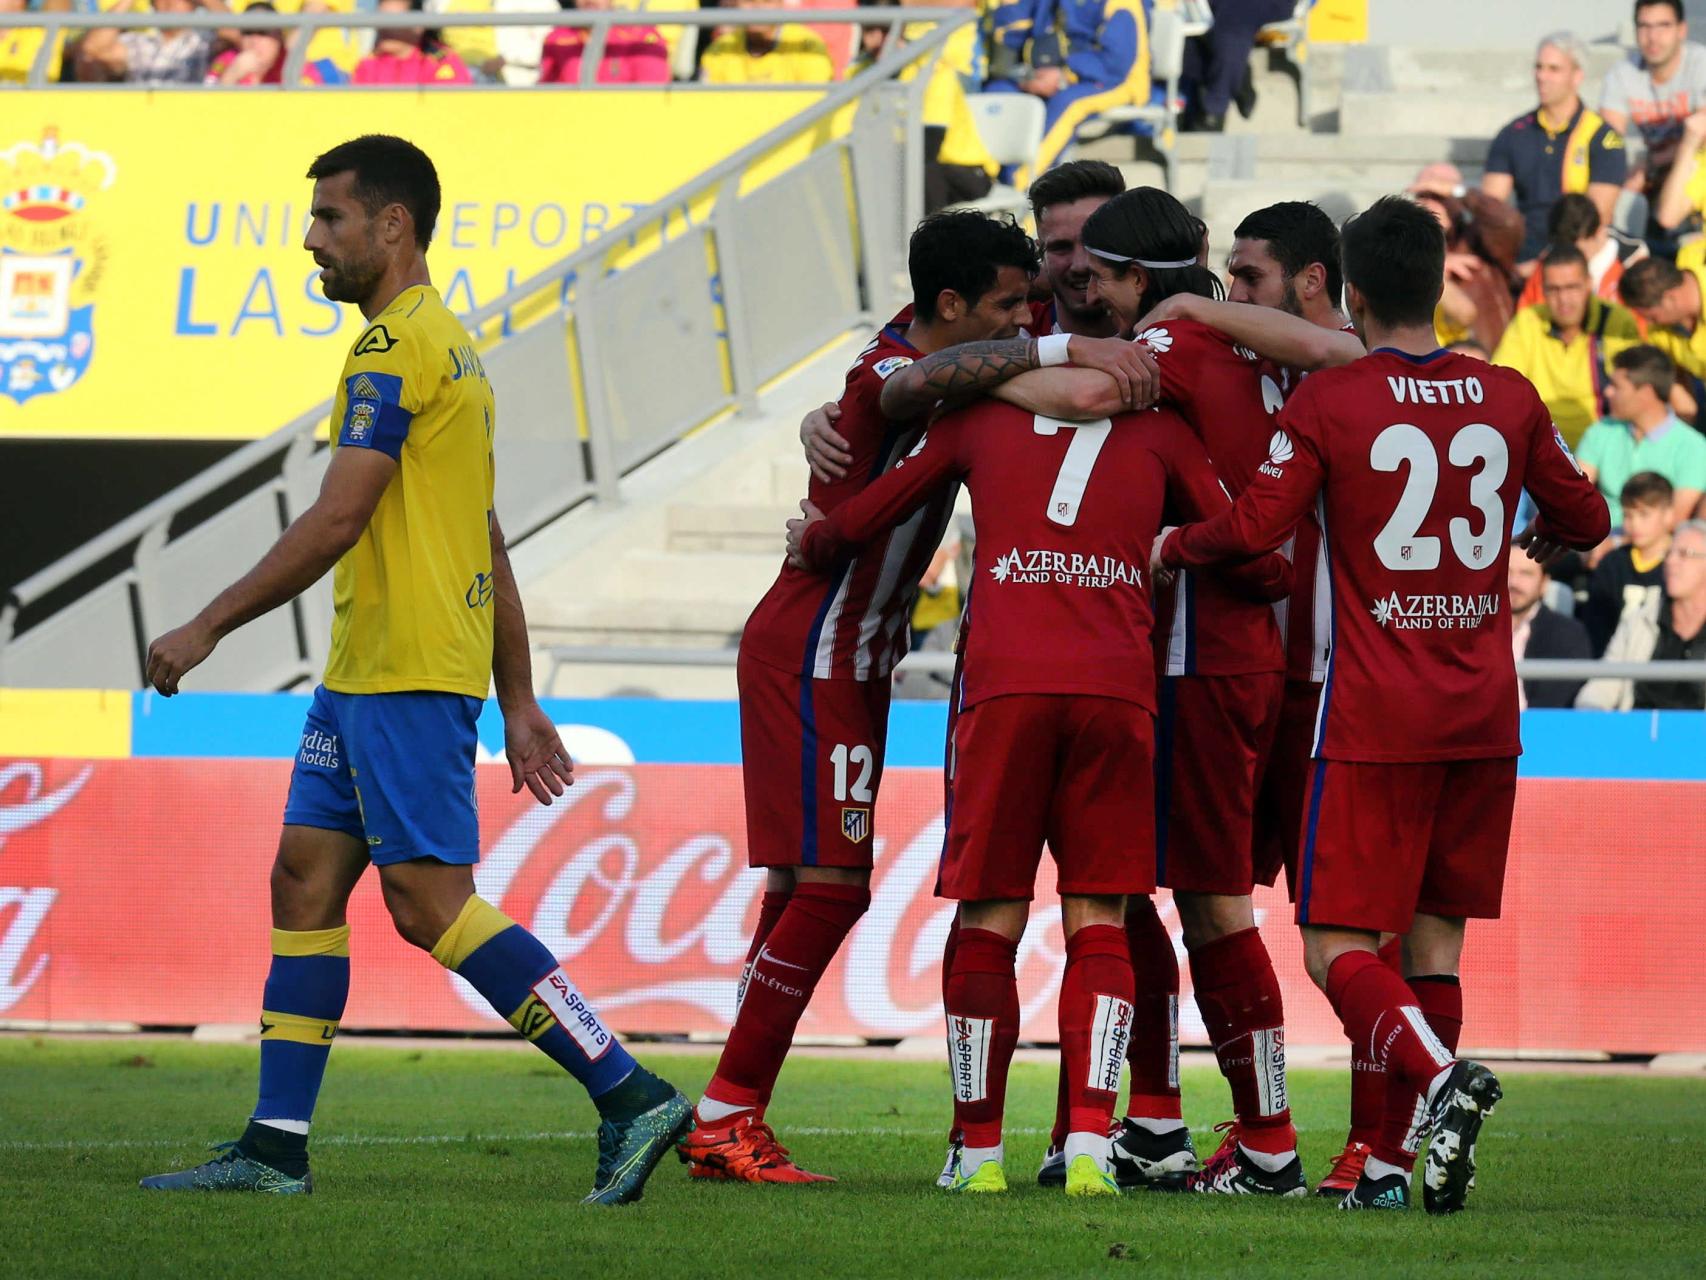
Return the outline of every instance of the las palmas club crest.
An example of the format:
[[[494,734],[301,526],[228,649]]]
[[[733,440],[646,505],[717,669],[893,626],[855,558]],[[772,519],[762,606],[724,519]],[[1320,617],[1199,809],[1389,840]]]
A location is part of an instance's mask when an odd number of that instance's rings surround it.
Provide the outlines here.
[[[60,143],[55,130],[47,130],[39,143],[21,141],[0,152],[0,393],[21,404],[35,396],[62,392],[77,382],[90,366],[94,342],[92,323],[95,294],[104,272],[108,250],[90,220],[89,206],[114,180],[117,168],[110,157],[76,142]]]

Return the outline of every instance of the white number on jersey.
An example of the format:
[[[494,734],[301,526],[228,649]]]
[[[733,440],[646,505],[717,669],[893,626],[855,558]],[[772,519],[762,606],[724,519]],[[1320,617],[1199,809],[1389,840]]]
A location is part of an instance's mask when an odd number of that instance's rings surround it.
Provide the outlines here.
[[[868,804],[872,802],[871,777],[874,767],[874,753],[869,745],[857,745],[850,748],[844,744],[838,744],[834,749],[831,756],[834,773],[834,796],[837,801],[851,801]],[[848,787],[849,764],[860,767],[858,778]]]
[[[1437,569],[1440,563],[1442,543],[1438,537],[1417,535],[1434,502],[1440,473],[1440,459],[1426,433],[1412,424],[1399,423],[1385,428],[1372,444],[1369,464],[1378,471],[1396,472],[1401,465],[1409,464],[1404,490],[1389,520],[1372,543],[1383,567],[1397,571]],[[1470,520],[1455,515],[1448,525],[1453,552],[1470,569],[1483,569],[1492,563],[1502,546],[1507,513],[1498,491],[1508,473],[1508,447],[1503,437],[1487,423],[1470,423],[1456,433],[1448,446],[1447,461],[1461,470],[1482,463],[1470,480],[1470,500],[1482,518],[1480,530],[1473,529]]]
[[[1047,505],[1047,515],[1051,522],[1068,527],[1075,523],[1091,473],[1112,429],[1110,419],[1081,423],[1069,423],[1038,415],[1034,419],[1034,433],[1043,436],[1053,436],[1063,427],[1074,430],[1074,436],[1065,453]]]

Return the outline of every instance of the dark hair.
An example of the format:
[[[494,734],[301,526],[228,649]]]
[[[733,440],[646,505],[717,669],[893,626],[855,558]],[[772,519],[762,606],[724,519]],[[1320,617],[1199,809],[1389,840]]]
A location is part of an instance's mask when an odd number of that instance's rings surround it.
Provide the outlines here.
[[[1347,222],[1341,233],[1341,261],[1345,282],[1359,291],[1372,318],[1378,323],[1390,327],[1431,324],[1443,288],[1445,237],[1432,213],[1414,201],[1398,196],[1385,196]]]
[[[1575,265],[1581,267],[1585,273],[1589,270],[1586,257],[1572,240],[1553,240],[1543,251],[1541,257],[1541,268]]]
[[[1651,257],[1632,264],[1619,280],[1619,293],[1623,302],[1630,307],[1646,308],[1658,305],[1668,291],[1682,283],[1683,275],[1673,262],[1663,258]]]
[[[1650,387],[1661,402],[1668,403],[1675,378],[1675,366],[1670,356],[1659,348],[1649,344],[1639,344],[1620,351],[1612,360],[1613,367],[1626,372],[1633,385]]]
[[[973,306],[995,285],[999,268],[1011,265],[1034,277],[1040,267],[1036,244],[1010,217],[992,218],[970,210],[935,213],[921,221],[910,238],[908,263],[916,318],[928,322],[936,318],[936,301],[943,289],[952,289]]]
[[[1189,262],[1183,267],[1145,267],[1148,282],[1138,306],[1141,314],[1174,294],[1189,293],[1217,299],[1225,295],[1219,277],[1197,261],[1203,245],[1204,227],[1175,197],[1159,189],[1147,186],[1129,190],[1100,207],[1086,221],[1081,234],[1087,249],[1124,275],[1144,261]]]
[[[1662,5],[1671,9],[1677,22],[1681,23],[1687,20],[1683,5],[1682,0],[1635,0],[1633,14],[1637,20],[1642,9]]]
[[[1670,480],[1658,472],[1644,471],[1632,474],[1620,489],[1619,502],[1621,506],[1669,507],[1674,500],[1674,489]]]
[[[1598,209],[1590,198],[1581,193],[1569,193],[1560,197],[1552,206],[1548,214],[1548,239],[1553,240],[1565,240],[1573,243],[1597,233],[1602,224]]]
[[[1261,240],[1268,244],[1270,252],[1288,277],[1294,277],[1313,263],[1321,263],[1326,270],[1326,287],[1329,298],[1337,305],[1342,295],[1342,272],[1339,260],[1339,234],[1330,217],[1313,202],[1287,200],[1250,213],[1234,231],[1235,238]]]
[[[1126,190],[1125,180],[1119,169],[1109,162],[1094,160],[1078,160],[1059,165],[1041,174],[1031,185],[1028,193],[1033,215],[1039,223],[1044,209],[1057,205],[1073,203],[1081,199],[1095,197],[1114,198]]]
[[[411,142],[391,135],[368,134],[339,145],[316,158],[305,176],[318,181],[347,171],[354,175],[352,191],[371,217],[390,203],[402,204],[414,220],[416,244],[423,250],[430,244],[442,200],[438,177],[430,157]]]

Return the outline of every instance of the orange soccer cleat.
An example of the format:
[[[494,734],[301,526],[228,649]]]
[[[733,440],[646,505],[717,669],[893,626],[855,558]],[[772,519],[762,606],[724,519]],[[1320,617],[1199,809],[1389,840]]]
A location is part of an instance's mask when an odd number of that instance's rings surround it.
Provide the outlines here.
[[[1317,1184],[1316,1195],[1342,1197],[1356,1187],[1372,1148],[1367,1144],[1348,1140],[1344,1150],[1333,1159],[1329,1172]]]
[[[695,1117],[695,1127],[676,1145],[680,1158],[690,1165],[691,1177],[764,1183],[827,1183],[837,1181],[833,1177],[804,1170],[795,1164],[767,1124],[748,1111],[719,1125],[707,1125]]]

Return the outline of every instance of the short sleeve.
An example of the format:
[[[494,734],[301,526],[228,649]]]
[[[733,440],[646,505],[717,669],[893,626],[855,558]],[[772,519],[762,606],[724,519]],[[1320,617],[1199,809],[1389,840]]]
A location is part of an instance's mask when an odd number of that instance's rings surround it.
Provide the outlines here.
[[[1621,184],[1627,175],[1628,157],[1623,137],[1608,125],[1602,125],[1590,144],[1588,161],[1589,183]]]
[[[1507,124],[1496,136],[1490,148],[1484,170],[1486,173],[1513,174],[1512,149],[1513,127]]]
[[[1602,84],[1600,107],[1601,114],[1608,111],[1618,112],[1626,117],[1630,114],[1630,105],[1627,69],[1627,62],[1614,65],[1607,73]]]
[[[422,408],[417,354],[407,332],[383,321],[371,325],[358,339],[345,366],[343,377],[344,413],[336,431],[339,446],[374,449],[398,460],[415,414]]]

